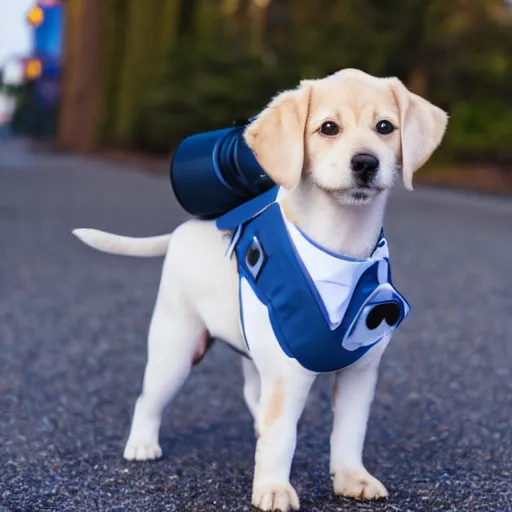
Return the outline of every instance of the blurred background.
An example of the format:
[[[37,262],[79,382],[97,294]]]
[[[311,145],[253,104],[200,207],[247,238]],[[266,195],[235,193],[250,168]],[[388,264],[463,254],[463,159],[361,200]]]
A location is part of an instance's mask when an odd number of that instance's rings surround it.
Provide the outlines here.
[[[471,166],[471,177],[480,179],[475,169],[485,166],[486,180],[498,173],[496,188],[512,185],[507,170],[512,159],[512,4],[511,0],[216,0],[22,0],[18,2],[4,1],[4,24],[10,9],[13,23],[22,23],[30,33],[30,46],[21,54],[0,54],[3,81],[0,117],[2,132],[51,140],[58,148],[75,151],[94,151],[111,148],[167,155],[181,138],[194,132],[222,127],[258,112],[278,90],[295,86],[300,79],[320,77],[344,67],[357,67],[377,76],[397,75],[414,91],[446,109],[452,115],[446,140],[437,156],[437,168],[468,180],[468,176],[460,172],[461,166]],[[0,41],[5,46],[10,36]]]
[[[228,125],[259,112],[277,91],[296,86],[300,79],[320,77],[349,65],[376,75],[397,75],[411,88],[451,114],[447,135],[433,162],[414,178],[432,184],[512,194],[512,0],[95,0],[0,0],[0,511],[219,511],[248,512],[254,455],[253,421],[243,404],[240,361],[237,355],[218,342],[193,374],[162,421],[161,440],[165,458],[154,465],[123,462],[122,453],[144,369],[148,328],[163,261],[113,257],[90,250],[69,234],[73,228],[92,227],[124,235],[145,236],[169,232],[187,217],[173,197],[167,173],[170,153],[183,136]],[[393,281],[412,305],[412,313],[385,353],[366,443],[365,464],[390,490],[390,501],[368,505],[334,497],[328,473],[332,378],[319,379],[301,422],[292,479],[306,512],[377,511],[512,511],[512,363],[511,299],[512,197],[419,185],[411,195],[397,187],[386,214],[386,231],[394,259]]]

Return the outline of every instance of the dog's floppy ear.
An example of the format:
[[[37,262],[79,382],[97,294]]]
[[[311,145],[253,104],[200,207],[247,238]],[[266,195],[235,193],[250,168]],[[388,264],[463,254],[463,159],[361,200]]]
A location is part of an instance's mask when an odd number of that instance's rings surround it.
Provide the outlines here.
[[[311,86],[303,82],[299,88],[284,92],[275,97],[261,113],[247,128],[244,133],[244,140],[253,151],[259,163],[271,179],[277,184],[287,189],[293,188],[300,180],[304,163],[304,147],[305,129],[309,106]]]
[[[446,129],[448,117],[444,111],[421,97],[409,91],[400,80],[394,78],[391,87],[400,111],[402,162],[402,177],[405,187],[412,191],[412,180],[414,172],[420,168],[430,157],[434,151],[440,144]]]

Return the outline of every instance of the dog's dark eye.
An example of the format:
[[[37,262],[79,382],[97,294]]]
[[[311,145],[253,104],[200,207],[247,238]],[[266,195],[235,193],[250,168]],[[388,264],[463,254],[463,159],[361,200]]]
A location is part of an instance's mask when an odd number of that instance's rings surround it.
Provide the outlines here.
[[[320,128],[320,132],[324,135],[329,136],[333,136],[337,135],[340,131],[340,126],[335,123],[331,121],[327,121],[322,124]]]
[[[391,122],[386,120],[383,120],[378,122],[375,128],[377,132],[384,135],[392,133],[395,129],[395,128]]]

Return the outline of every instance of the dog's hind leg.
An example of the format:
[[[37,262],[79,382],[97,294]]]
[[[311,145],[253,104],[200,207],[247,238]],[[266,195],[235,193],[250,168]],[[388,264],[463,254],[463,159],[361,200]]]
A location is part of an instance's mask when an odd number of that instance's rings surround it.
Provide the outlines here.
[[[257,417],[257,411],[261,390],[261,382],[259,373],[253,361],[243,356],[242,361],[244,380],[244,384],[243,393],[246,404],[255,421]]]
[[[201,319],[177,294],[175,297],[165,297],[170,303],[159,297],[155,306],[148,337],[148,359],[145,372],[142,392],[136,403],[129,437],[124,452],[124,458],[128,460],[148,460],[160,458],[162,454],[158,439],[162,413],[167,405],[180,389],[190,373],[193,364],[206,348],[208,337],[208,333]]]

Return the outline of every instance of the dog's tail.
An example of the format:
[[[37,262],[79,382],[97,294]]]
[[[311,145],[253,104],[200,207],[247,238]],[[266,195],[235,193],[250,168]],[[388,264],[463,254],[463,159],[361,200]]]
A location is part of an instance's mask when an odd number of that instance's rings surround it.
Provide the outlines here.
[[[155,257],[165,255],[171,238],[171,234],[142,238],[135,238],[117,235],[94,229],[74,229],[72,233],[86,244],[100,251],[112,254],[139,257]]]

